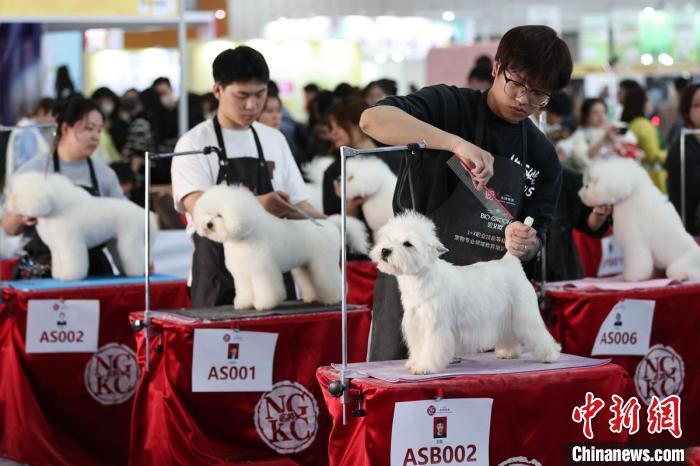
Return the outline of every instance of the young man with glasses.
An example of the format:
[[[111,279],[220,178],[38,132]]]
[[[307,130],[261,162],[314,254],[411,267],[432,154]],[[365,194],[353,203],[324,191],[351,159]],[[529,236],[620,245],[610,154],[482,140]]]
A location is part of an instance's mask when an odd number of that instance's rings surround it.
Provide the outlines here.
[[[448,250],[443,258],[457,265],[466,265],[480,261],[500,258],[507,251],[525,261],[532,259],[540,248],[554,212],[561,184],[561,168],[554,147],[527,116],[547,106],[552,93],[568,85],[573,66],[569,49],[551,28],[544,26],[522,26],[511,29],[501,38],[492,69],[494,84],[486,92],[443,85],[430,86],[406,97],[389,97],[363,113],[360,125],[365,133],[384,144],[397,145],[425,141],[429,150],[414,157],[405,158],[394,198],[395,211],[412,208],[429,216],[436,224],[439,237]],[[371,360],[400,359],[407,355],[399,333],[402,313],[398,289],[394,278],[381,274],[376,284],[370,356]],[[467,167],[478,189],[488,186],[515,219],[506,226],[502,219],[493,217],[457,177],[446,163],[454,154]],[[534,218],[532,227],[522,223],[527,216]]]

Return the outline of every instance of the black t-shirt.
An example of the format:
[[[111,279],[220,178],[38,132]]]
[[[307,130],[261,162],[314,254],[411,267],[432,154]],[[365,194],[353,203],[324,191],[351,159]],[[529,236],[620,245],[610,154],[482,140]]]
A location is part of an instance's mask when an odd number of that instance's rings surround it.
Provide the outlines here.
[[[413,94],[401,97],[392,96],[380,101],[377,105],[389,105],[397,107],[417,118],[440,129],[459,136],[474,143],[478,105],[485,105],[484,134],[482,148],[488,151],[495,157],[506,157],[522,165],[522,130],[520,124],[511,124],[497,117],[486,105],[486,98],[480,95],[480,91],[444,85],[437,85],[424,88]],[[528,142],[525,170],[525,182],[522,213],[518,219],[522,221],[527,216],[533,217],[535,228],[541,241],[553,218],[561,185],[561,166],[554,148],[543,133],[527,118],[525,122]],[[447,200],[459,182],[456,176],[445,163],[452,153],[431,151],[424,156],[437,157],[438,163],[422,163],[420,187],[416,187],[416,210],[430,214]],[[395,211],[408,206],[397,206],[395,197]]]

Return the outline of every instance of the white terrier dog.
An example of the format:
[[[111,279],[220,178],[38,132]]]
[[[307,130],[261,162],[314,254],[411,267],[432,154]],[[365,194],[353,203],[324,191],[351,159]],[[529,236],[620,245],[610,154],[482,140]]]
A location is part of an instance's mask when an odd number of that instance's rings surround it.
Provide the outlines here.
[[[356,157],[347,160],[346,173],[347,181],[346,186],[347,198],[351,199],[360,196],[365,198],[362,208],[363,215],[375,236],[380,228],[393,217],[393,210],[392,201],[397,178],[386,163],[376,157]]]
[[[236,294],[233,305],[237,309],[271,309],[283,302],[286,296],[282,274],[291,271],[305,302],[337,303],[341,300],[340,279],[340,216],[334,216],[324,220],[292,220],[281,219],[267,212],[253,194],[244,187],[220,185],[210,188],[196,202],[194,210],[194,221],[199,235],[224,244],[225,262],[234,279]],[[366,228],[358,219],[347,218],[348,245],[353,249],[366,254],[368,248]]]
[[[63,175],[28,172],[14,175],[11,180],[7,205],[7,212],[37,218],[36,231],[51,253],[51,272],[53,278],[61,280],[80,280],[87,276],[89,266],[88,249],[116,238],[119,257],[125,273],[130,276],[144,275],[144,209],[127,200],[105,197],[94,197],[82,188],[75,185]],[[151,242],[157,231],[156,219],[151,215]]]
[[[655,268],[664,270],[668,278],[679,280],[700,280],[700,249],[693,239],[685,230],[678,214],[672,205],[653,183],[646,172],[638,163],[626,158],[612,158],[595,162],[591,167],[586,177],[587,182],[579,192],[582,202],[588,206],[613,205],[614,236],[624,252],[624,280],[629,281],[637,281],[651,279]]]
[[[500,358],[519,358],[522,344],[532,348],[537,359],[543,362],[552,362],[558,360],[560,348],[546,328],[540,316],[536,293],[526,277],[519,259],[507,253],[502,259],[463,266],[455,266],[439,258],[446,250],[437,237],[434,224],[424,216],[411,212],[394,217],[380,231],[375,245],[370,254],[381,272],[397,276],[404,312],[401,328],[410,354],[405,366],[415,374],[426,374],[442,371],[456,356],[495,348],[496,356]]]

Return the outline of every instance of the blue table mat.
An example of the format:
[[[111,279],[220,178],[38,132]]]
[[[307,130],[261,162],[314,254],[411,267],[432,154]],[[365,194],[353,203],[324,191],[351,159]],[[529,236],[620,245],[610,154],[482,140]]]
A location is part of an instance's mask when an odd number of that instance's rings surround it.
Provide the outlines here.
[[[0,282],[0,287],[9,287],[21,291],[39,291],[69,289],[92,287],[144,284],[144,277],[124,277],[118,276],[116,277],[87,277],[86,279],[78,281],[61,281],[52,279],[17,280]],[[169,282],[182,280],[181,277],[166,275],[155,274],[151,276],[151,283]]]

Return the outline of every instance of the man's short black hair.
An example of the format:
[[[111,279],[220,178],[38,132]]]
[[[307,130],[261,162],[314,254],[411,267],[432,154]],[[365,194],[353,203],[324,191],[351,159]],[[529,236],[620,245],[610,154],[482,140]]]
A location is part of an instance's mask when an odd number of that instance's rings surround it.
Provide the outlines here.
[[[157,77],[153,82],[151,87],[155,88],[157,86],[160,84],[167,84],[168,87],[172,88],[172,86],[170,80],[166,77]]]
[[[568,46],[551,27],[540,25],[529,25],[512,28],[502,37],[496,53],[495,60],[500,62],[500,72],[507,70],[515,73],[522,74],[528,85],[533,88],[549,92],[553,92],[563,89],[569,82],[574,67]]]
[[[214,81],[225,86],[234,82],[245,83],[243,82],[257,81],[263,83],[267,83],[270,78],[269,69],[265,59],[261,53],[251,47],[245,46],[240,46],[233,49],[228,49],[220,53],[215,59],[212,66]]]

